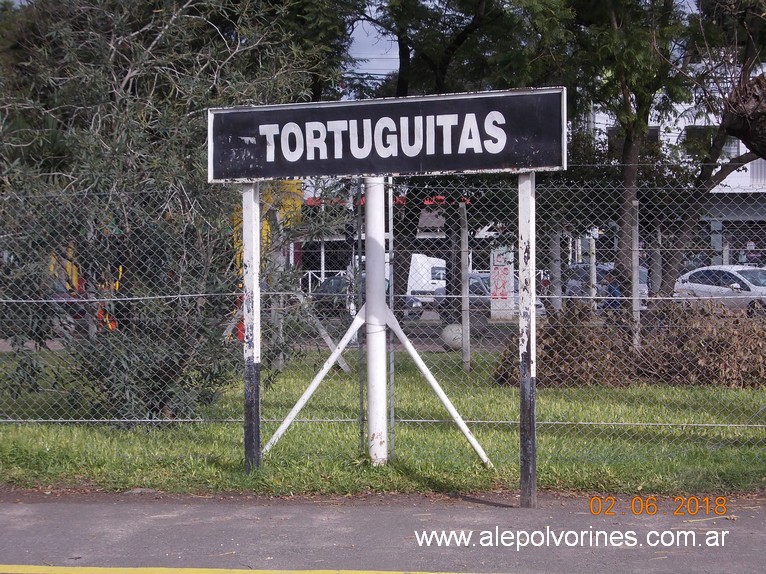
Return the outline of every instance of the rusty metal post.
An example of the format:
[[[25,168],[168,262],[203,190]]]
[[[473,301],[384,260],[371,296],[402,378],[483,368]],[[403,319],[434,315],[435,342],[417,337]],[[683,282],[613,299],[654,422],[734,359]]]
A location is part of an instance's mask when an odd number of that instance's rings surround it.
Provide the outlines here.
[[[536,299],[535,218],[535,173],[519,174],[519,347],[520,369],[520,505],[527,508],[536,508],[536,364],[536,326],[535,303]]]

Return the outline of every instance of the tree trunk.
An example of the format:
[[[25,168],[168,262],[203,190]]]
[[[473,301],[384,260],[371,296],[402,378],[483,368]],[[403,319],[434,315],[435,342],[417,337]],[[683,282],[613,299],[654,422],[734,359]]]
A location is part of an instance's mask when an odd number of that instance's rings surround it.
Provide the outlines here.
[[[409,95],[409,83],[411,58],[409,42],[406,33],[400,32],[397,36],[398,54],[399,68],[397,76],[396,97],[405,97]]]
[[[619,226],[619,249],[616,264],[617,280],[623,296],[631,292],[632,288],[632,252],[634,225],[637,217],[638,203],[638,171],[639,155],[642,143],[643,137],[632,132],[632,129],[627,132],[622,157],[622,169],[623,189],[621,205],[621,212]]]
[[[735,87],[727,98],[725,112],[723,118],[724,126],[728,134],[740,139],[750,150],[762,158],[766,158],[766,76],[761,75]]]

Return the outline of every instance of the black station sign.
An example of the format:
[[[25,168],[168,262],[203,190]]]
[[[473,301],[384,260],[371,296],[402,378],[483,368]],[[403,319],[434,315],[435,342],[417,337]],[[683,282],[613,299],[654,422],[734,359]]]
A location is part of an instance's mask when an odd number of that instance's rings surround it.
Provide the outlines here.
[[[437,96],[211,109],[208,114],[208,146],[209,182],[251,182],[265,179],[319,176],[396,175],[467,172],[520,172],[561,170],[566,168],[566,101],[564,88],[502,91]]]

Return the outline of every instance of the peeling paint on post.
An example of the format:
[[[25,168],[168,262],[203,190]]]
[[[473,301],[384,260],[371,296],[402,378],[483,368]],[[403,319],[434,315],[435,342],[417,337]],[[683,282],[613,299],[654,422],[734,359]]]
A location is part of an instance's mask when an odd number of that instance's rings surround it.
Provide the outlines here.
[[[260,201],[259,184],[244,186],[242,197],[243,229],[244,310],[244,355],[245,363],[244,386],[244,408],[245,473],[249,473],[261,465],[260,400],[260,362],[261,358],[260,337],[261,330],[260,319],[260,286],[259,282],[260,260]]]
[[[520,505],[528,509],[536,507],[536,344],[536,326],[535,303],[536,295],[535,222],[535,173],[519,175],[519,346],[520,368]]]

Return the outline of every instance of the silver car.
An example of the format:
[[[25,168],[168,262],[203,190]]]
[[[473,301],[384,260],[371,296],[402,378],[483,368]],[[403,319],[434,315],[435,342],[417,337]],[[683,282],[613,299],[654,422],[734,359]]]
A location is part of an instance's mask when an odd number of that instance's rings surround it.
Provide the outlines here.
[[[766,269],[743,265],[713,265],[699,268],[684,274],[679,277],[675,284],[674,291],[674,298],[687,303],[705,300],[713,301],[732,309],[745,309],[748,316],[752,316],[758,312],[766,312]]]

